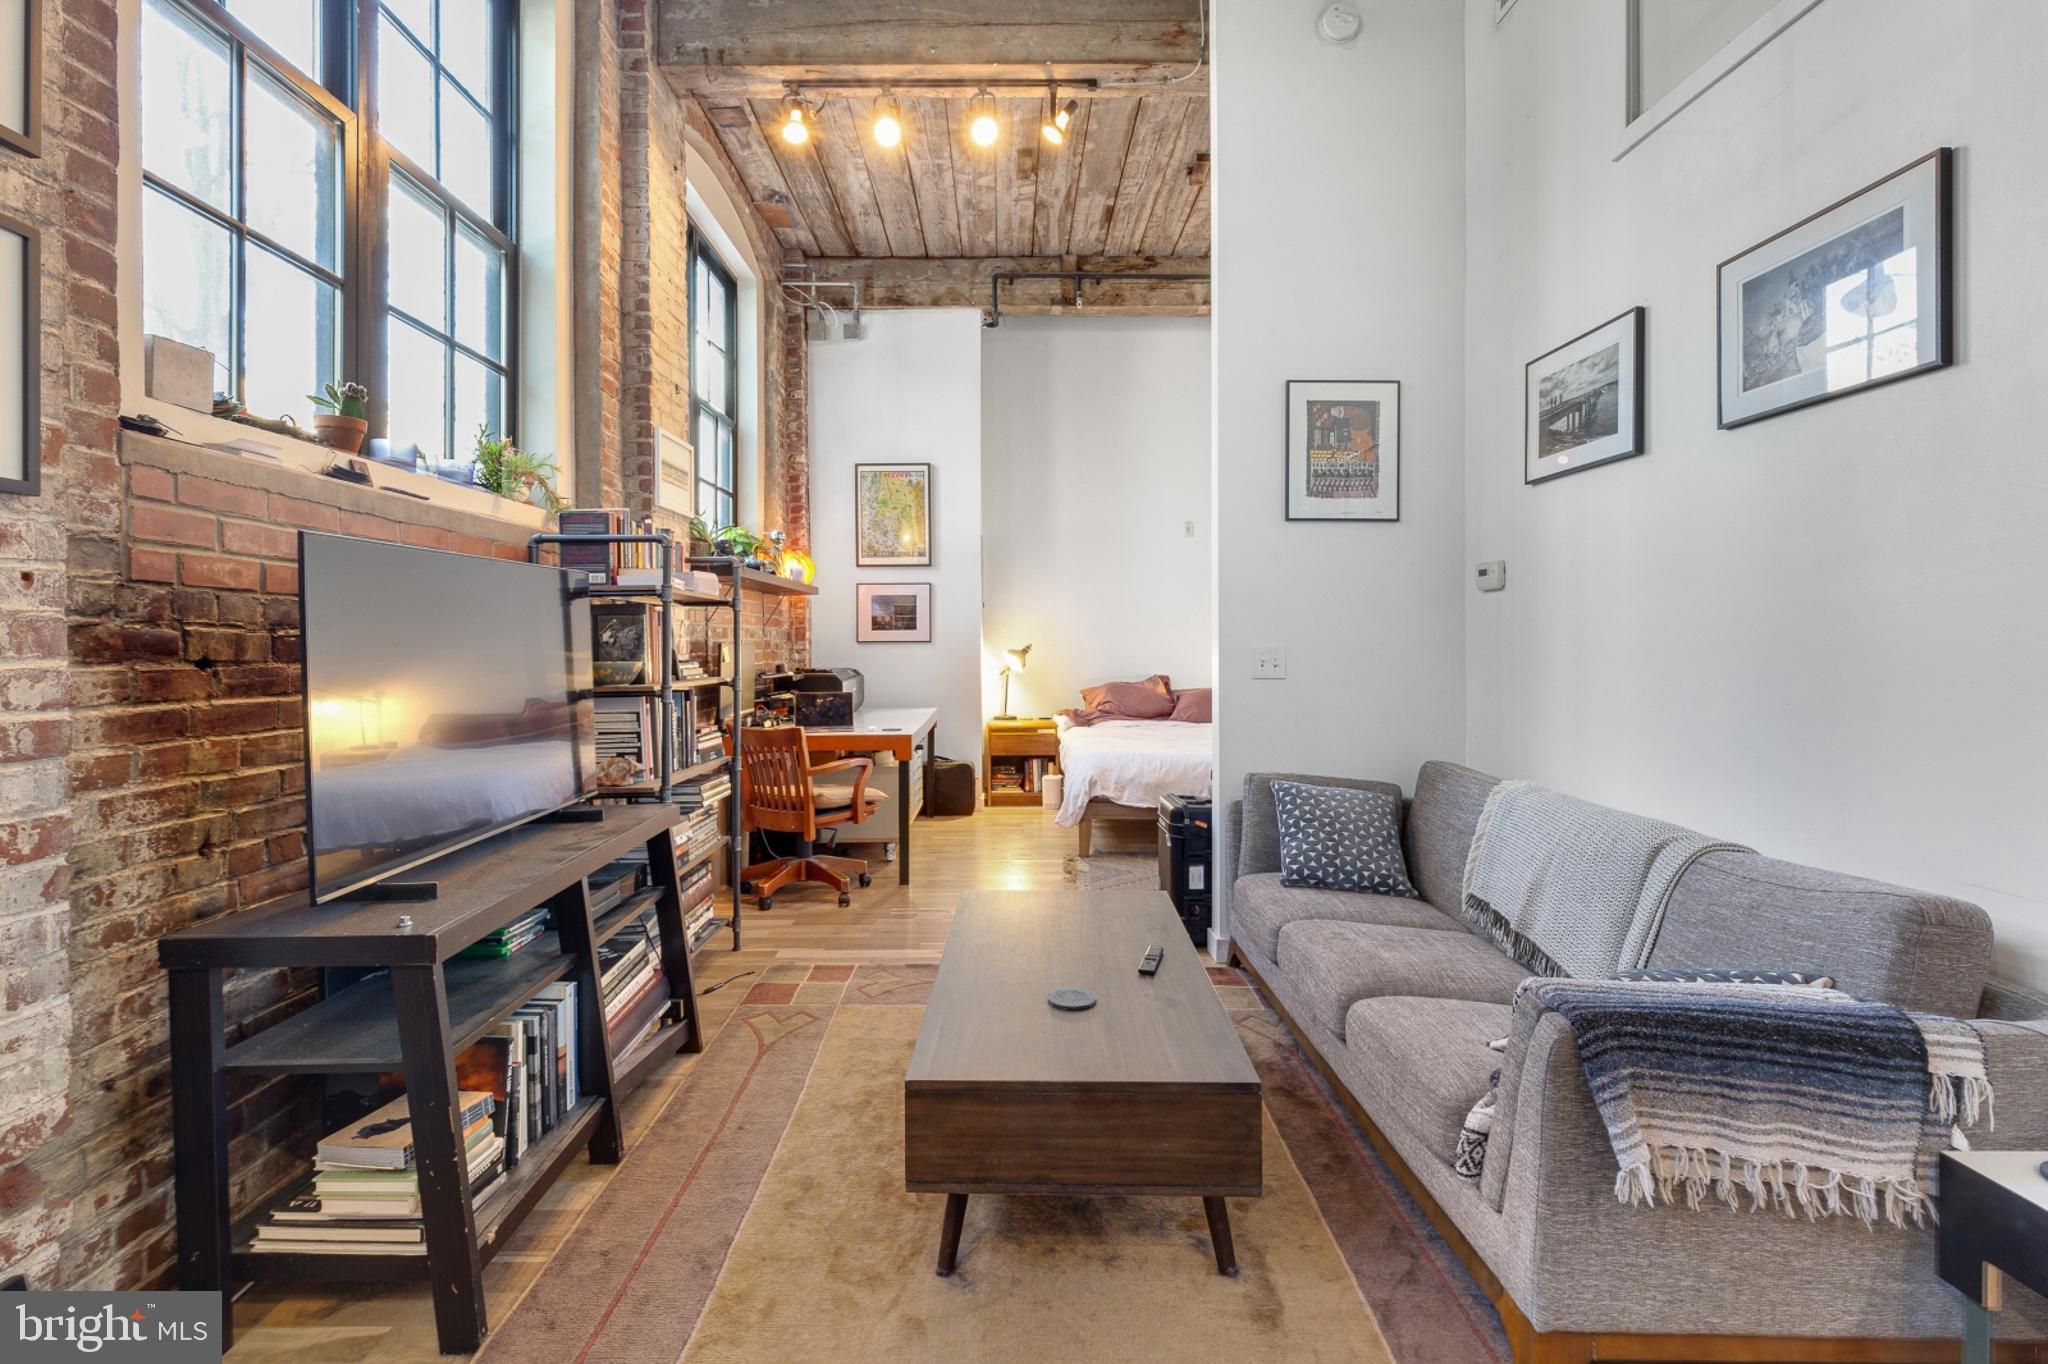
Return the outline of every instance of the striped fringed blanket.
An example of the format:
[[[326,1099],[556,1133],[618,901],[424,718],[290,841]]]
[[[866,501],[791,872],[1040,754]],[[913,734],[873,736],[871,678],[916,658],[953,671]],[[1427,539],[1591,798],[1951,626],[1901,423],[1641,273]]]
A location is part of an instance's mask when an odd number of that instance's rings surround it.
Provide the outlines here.
[[[1616,1196],[1629,1204],[1684,1201],[1696,1210],[1709,1189],[1733,1207],[1742,1189],[1755,1209],[1770,1201],[1783,1211],[1921,1224],[1932,1209],[1928,1182],[1941,1148],[1968,1148],[1959,1127],[1990,1119],[1992,1096],[1977,1030],[1962,1020],[1915,1014],[1816,987],[1538,979],[1521,985],[1570,1025],[1591,1091],[1619,1163]]]

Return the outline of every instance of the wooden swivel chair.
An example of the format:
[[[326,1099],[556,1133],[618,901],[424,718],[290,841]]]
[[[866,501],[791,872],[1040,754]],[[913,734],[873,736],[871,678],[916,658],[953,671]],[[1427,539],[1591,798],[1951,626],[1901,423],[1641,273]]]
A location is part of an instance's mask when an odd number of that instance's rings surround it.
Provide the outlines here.
[[[742,749],[741,796],[746,827],[800,837],[802,847],[797,854],[751,865],[742,872],[743,889],[758,896],[757,908],[771,909],[775,892],[791,882],[820,882],[836,889],[840,906],[850,905],[850,879],[866,888],[871,880],[865,860],[815,853],[814,844],[819,830],[864,822],[878,807],[881,797],[866,790],[873,760],[859,756],[811,766],[802,728],[793,726],[744,729]],[[814,776],[844,771],[854,772],[850,793],[843,788],[817,786]]]

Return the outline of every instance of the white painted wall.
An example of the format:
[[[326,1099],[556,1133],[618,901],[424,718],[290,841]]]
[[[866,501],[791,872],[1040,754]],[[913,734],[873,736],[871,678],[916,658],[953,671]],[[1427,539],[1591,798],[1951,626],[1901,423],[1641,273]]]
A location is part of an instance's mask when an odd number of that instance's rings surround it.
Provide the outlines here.
[[[1000,710],[1002,653],[1017,644],[1033,644],[1027,669],[1011,681],[1012,713],[1037,716],[1079,704],[1079,690],[1103,681],[1167,673],[1178,688],[1208,686],[1211,678],[1209,325],[1201,318],[1018,318],[983,333],[982,364],[985,714]]]
[[[1456,4],[1364,0],[1365,36],[1353,48],[1330,47],[1315,36],[1319,0],[1217,0],[1213,7],[1215,496],[1219,800],[1236,795],[1248,770],[1288,769],[1377,776],[1409,784],[1424,759],[1463,756],[1464,531],[1462,275],[1464,230],[1462,14]],[[1398,379],[1402,381],[1402,520],[1395,524],[1288,523],[1283,519],[1284,385],[1288,379]],[[1286,646],[1287,679],[1251,681],[1252,650],[1263,643]]]
[[[867,313],[865,340],[810,344],[810,403],[811,550],[818,566],[819,595],[812,602],[812,662],[818,666],[852,666],[864,672],[868,705],[938,707],[938,747],[941,754],[980,764],[981,546],[981,321],[975,309]],[[933,464],[933,564],[927,568],[857,568],[854,549],[854,466],[858,463],[927,462]],[[933,584],[934,640],[929,644],[855,644],[855,584],[863,582],[929,582]]]
[[[1827,0],[1619,162],[1612,162],[1622,79],[1618,5],[1521,3],[1496,30],[1492,0],[1467,0],[1467,560],[1506,558],[1507,591],[1466,597],[1470,758],[1478,765],[1754,843],[1764,852],[1968,897],[1994,915],[2003,970],[2048,983],[2047,718],[2048,475],[2041,433],[2048,423],[2047,257],[2041,251],[2048,110],[2038,96],[2039,55],[2048,51],[2048,6],[1983,0],[1932,7],[1910,0]],[[1727,432],[1715,430],[1715,264],[1944,143],[1957,150],[1957,367]],[[1648,306],[1648,455],[1532,489],[1520,482],[1522,365],[1534,355],[1635,303]],[[1218,259],[1245,269],[1244,242],[1224,239]],[[1237,319],[1223,319],[1225,346],[1252,344]],[[1218,195],[1225,217],[1247,192],[1233,181]],[[1216,156],[1220,176],[1242,163],[1228,146]]]

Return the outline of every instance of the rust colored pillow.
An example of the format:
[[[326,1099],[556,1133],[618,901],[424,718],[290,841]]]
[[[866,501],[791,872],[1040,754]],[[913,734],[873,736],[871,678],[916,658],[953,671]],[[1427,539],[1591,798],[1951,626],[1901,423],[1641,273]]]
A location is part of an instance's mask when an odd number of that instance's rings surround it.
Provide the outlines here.
[[[1174,721],[1193,723],[1212,723],[1212,688],[1193,688],[1174,692],[1174,709],[1168,718]]]
[[[1131,719],[1164,719],[1173,713],[1174,699],[1167,677],[1162,674],[1141,681],[1108,683],[1082,690],[1083,707],[1101,716]]]

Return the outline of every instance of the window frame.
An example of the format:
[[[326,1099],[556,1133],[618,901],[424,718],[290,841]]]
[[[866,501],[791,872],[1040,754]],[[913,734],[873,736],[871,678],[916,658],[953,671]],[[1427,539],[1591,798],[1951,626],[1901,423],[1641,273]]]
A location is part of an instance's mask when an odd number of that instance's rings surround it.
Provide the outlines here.
[[[333,43],[338,15],[345,18],[351,0],[321,0],[323,22],[321,64],[326,68],[317,79],[288,60],[218,0],[158,0],[220,34],[229,44],[231,69],[233,214],[226,213],[186,190],[142,168],[142,212],[146,213],[147,195],[157,192],[229,233],[233,246],[234,297],[230,311],[230,376],[236,401],[246,401],[247,355],[247,253],[252,242],[333,288],[337,295],[339,381],[353,371],[363,335],[355,244],[362,224],[360,176],[362,129],[359,113],[328,84],[351,84],[350,51]],[[342,205],[335,252],[339,269],[331,271],[248,224],[247,92],[252,55],[266,74],[337,122],[340,130],[338,188]]]
[[[737,277],[693,223],[687,233],[688,280],[687,349],[689,369],[690,437],[696,448],[693,475],[693,510],[702,507],[705,487],[724,499],[731,513],[726,525],[738,522],[739,396],[738,318],[740,297]],[[708,407],[698,388],[699,296],[697,286],[700,261],[725,289],[725,338],[714,343],[726,359],[724,407],[708,406],[711,420],[725,429],[733,451],[732,487],[718,483],[716,475],[716,447],[706,451],[699,440],[700,417]],[[706,478],[707,461],[714,475]],[[712,524],[713,533],[721,527]]]
[[[504,376],[504,439],[518,440],[520,361],[520,259],[517,241],[518,155],[518,12],[516,0],[489,0],[492,68],[489,115],[495,164],[489,217],[473,209],[381,133],[381,111],[374,99],[383,29],[381,0],[354,0],[356,106],[364,112],[364,185],[367,198],[384,209],[366,222],[361,244],[366,283],[361,357],[364,371],[381,376],[365,409],[371,435],[390,443],[388,328],[393,324],[390,300],[389,223],[393,166],[451,216],[444,286],[452,317],[455,282],[453,262],[459,223],[469,226],[505,256],[504,357],[495,361],[422,320],[400,313],[405,325],[418,325],[448,347],[444,433],[451,459],[455,453],[453,370],[456,354],[465,354]],[[433,71],[437,140],[440,136],[441,66],[437,52],[427,53]],[[412,470],[412,462],[386,458],[378,462]]]

